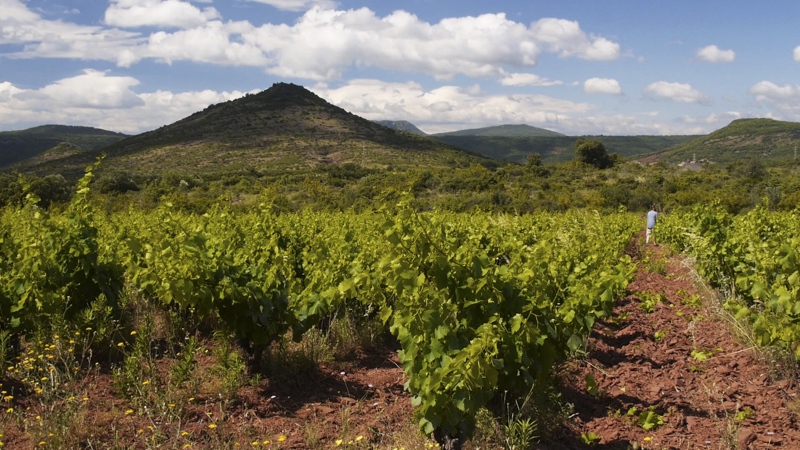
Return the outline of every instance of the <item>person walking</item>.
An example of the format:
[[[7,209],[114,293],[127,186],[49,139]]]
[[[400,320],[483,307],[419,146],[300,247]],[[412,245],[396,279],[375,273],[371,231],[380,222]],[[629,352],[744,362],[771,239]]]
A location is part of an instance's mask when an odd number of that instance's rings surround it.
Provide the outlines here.
[[[646,245],[648,244],[652,233],[657,223],[657,218],[658,214],[655,207],[657,206],[653,205],[647,215]],[[655,236],[653,236],[653,242],[657,245],[655,241]]]

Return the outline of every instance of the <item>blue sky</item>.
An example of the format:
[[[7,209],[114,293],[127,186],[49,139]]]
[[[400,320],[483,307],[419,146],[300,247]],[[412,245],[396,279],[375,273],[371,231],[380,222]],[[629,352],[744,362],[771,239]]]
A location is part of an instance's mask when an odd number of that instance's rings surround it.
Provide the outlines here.
[[[509,123],[524,123],[569,134],[698,134],[713,131],[740,117],[764,117],[800,122],[800,33],[794,19],[800,16],[800,2],[774,1],[764,4],[736,1],[471,1],[197,0],[0,0],[0,130],[13,130],[49,123],[91,126],[135,134],[169,124],[214,103],[230,100],[284,81],[304,85],[327,100],[367,119],[409,120],[429,133]]]

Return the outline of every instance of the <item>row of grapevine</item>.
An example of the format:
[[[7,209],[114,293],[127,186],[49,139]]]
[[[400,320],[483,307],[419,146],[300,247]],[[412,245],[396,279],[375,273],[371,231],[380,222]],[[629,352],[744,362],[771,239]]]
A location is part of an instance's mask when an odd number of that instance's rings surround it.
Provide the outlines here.
[[[734,217],[721,210],[697,208],[693,212],[669,216],[659,224],[659,238],[696,257],[698,270],[714,287],[720,288],[728,299],[724,305],[738,319],[746,319],[751,323],[756,342],[761,346],[774,345],[788,349],[800,358],[800,265],[800,212],[771,212],[763,205],[743,216]]]
[[[221,207],[201,216],[176,212],[167,202],[155,211],[131,210],[123,215],[94,212],[86,196],[92,172],[88,172],[67,212],[52,217],[34,206],[35,197],[26,208],[5,211],[0,220],[0,326],[22,337],[38,326],[46,326],[48,315],[62,315],[67,321],[101,295],[113,302],[125,284],[152,303],[203,319],[214,316],[219,324],[255,346],[263,346],[290,331],[295,339],[342,307],[359,308],[363,313],[382,318],[401,343],[399,357],[409,377],[407,387],[413,395],[421,430],[429,434],[470,436],[476,413],[498,391],[525,392],[534,381],[547,375],[554,363],[582,345],[597,319],[609,315],[615,299],[630,281],[635,267],[622,253],[638,226],[638,219],[626,213],[606,216],[583,212],[515,217],[484,214],[416,213],[408,196],[380,211],[366,214],[308,212],[274,215],[268,202],[244,214]]]

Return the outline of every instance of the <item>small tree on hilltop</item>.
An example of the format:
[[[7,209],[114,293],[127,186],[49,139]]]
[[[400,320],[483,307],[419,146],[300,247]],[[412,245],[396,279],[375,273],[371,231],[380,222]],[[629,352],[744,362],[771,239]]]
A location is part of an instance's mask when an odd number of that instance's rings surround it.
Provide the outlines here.
[[[601,141],[596,139],[580,139],[575,142],[576,160],[592,165],[599,169],[604,169],[612,166],[613,164],[608,154],[606,149]]]

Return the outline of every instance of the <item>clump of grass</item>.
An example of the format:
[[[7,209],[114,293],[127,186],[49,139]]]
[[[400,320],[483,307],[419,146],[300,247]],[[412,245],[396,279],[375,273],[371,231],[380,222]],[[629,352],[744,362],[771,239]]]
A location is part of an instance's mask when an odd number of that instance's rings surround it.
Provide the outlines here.
[[[237,398],[237,392],[247,378],[247,366],[240,350],[233,345],[233,340],[231,336],[224,332],[219,331],[214,333],[214,339],[218,345],[212,352],[217,361],[210,369],[212,373],[216,375],[219,385],[219,392],[228,399],[232,400]]]

